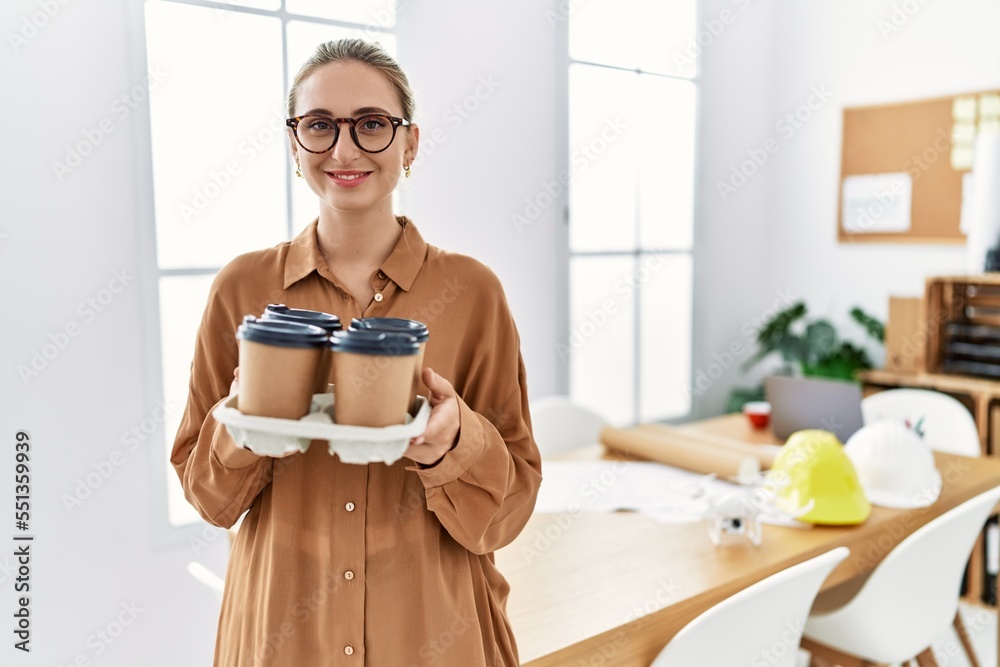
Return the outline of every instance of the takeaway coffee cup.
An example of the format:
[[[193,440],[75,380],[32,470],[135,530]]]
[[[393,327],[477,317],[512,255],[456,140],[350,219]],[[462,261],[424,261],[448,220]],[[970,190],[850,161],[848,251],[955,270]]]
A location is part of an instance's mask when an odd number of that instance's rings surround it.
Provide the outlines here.
[[[406,333],[415,337],[419,345],[419,350],[414,370],[414,376],[410,394],[409,411],[415,413],[417,392],[420,383],[426,342],[429,338],[429,332],[426,324],[413,320],[401,318],[386,318],[376,318],[352,319],[351,327],[355,329],[363,329],[396,333]]]
[[[245,414],[298,420],[309,412],[317,368],[330,336],[322,329],[311,325],[277,320],[265,320],[247,316],[237,331],[239,345],[240,388],[237,401],[238,409]]]
[[[319,311],[291,308],[283,304],[269,304],[262,315],[262,319],[267,320],[290,321],[321,327],[328,335],[343,328],[340,319],[337,315]],[[329,390],[328,386],[332,379],[333,352],[327,345],[321,356],[313,389],[313,393],[324,393]]]
[[[419,351],[419,345],[415,337],[407,334],[367,330],[350,329],[333,333],[329,343],[334,353],[334,383],[335,387],[334,420],[337,424],[378,427],[405,423],[408,411],[414,368]]]

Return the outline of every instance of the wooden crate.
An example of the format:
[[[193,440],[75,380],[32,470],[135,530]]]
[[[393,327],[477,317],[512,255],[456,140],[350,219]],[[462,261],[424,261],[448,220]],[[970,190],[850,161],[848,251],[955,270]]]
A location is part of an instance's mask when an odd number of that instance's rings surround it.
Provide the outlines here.
[[[889,372],[918,373],[924,370],[924,361],[928,332],[928,326],[921,319],[923,300],[918,298],[890,297],[888,316],[885,328],[885,348],[886,352],[885,367]]]
[[[945,345],[947,341],[946,328],[949,323],[994,327],[1000,327],[1000,274],[982,274],[980,275],[933,277],[927,279],[924,299],[919,326],[926,329],[925,370],[929,373],[945,373]]]
[[[990,422],[987,433],[987,453],[989,456],[1000,457],[1000,399],[992,399],[990,405]]]

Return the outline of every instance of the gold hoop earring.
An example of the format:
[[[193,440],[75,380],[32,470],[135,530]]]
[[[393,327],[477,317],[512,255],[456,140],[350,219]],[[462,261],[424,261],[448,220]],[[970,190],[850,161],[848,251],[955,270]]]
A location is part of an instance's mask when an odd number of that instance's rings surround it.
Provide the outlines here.
[[[405,173],[404,171],[404,176],[405,178],[409,178],[411,174],[410,165],[404,165]]]
[[[295,175],[299,178],[303,178],[303,175],[301,171],[300,165],[298,163],[296,164],[296,168]]]

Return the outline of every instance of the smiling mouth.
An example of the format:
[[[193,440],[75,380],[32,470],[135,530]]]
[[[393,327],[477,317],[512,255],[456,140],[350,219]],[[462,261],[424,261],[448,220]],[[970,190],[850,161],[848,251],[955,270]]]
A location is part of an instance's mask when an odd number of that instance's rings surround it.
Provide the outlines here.
[[[373,172],[365,172],[356,171],[352,172],[326,172],[332,179],[348,182],[355,181],[368,175]]]

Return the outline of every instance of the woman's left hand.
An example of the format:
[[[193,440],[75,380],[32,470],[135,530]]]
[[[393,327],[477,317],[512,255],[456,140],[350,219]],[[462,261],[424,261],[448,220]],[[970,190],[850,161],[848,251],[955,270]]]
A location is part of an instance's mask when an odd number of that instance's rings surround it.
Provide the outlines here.
[[[412,438],[404,456],[424,466],[430,466],[439,462],[457,443],[460,424],[458,398],[452,384],[429,368],[425,367],[422,372],[423,381],[430,391],[429,401],[431,406],[431,411],[426,429],[422,435]]]

